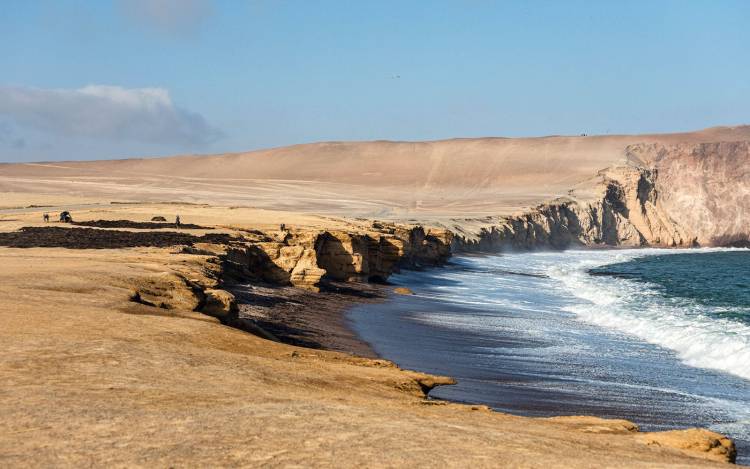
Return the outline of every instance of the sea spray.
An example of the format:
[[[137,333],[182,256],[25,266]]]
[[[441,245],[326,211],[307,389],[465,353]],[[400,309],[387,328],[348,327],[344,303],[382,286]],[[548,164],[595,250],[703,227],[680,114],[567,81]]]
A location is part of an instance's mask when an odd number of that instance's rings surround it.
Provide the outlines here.
[[[735,319],[722,318],[718,313],[727,309],[724,305],[707,305],[690,298],[665,296],[658,286],[650,283],[612,276],[591,275],[589,270],[616,262],[622,262],[629,258],[627,254],[616,254],[611,257],[598,256],[594,259],[579,260],[570,264],[551,267],[547,271],[550,277],[560,282],[569,293],[584,301],[564,308],[587,322],[628,333],[647,341],[673,350],[688,365],[725,371],[750,380],[750,326]],[[707,255],[721,251],[707,250],[690,253],[694,256]],[[744,310],[746,306],[737,304],[728,309]],[[632,260],[642,253],[631,253]],[[672,256],[684,251],[671,251]],[[646,253],[654,255],[659,251]]]

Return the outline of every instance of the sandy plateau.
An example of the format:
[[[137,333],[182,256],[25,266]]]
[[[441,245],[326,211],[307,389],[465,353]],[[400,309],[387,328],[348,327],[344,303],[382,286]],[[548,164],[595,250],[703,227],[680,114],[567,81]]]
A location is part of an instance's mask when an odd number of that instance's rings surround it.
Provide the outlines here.
[[[233,284],[254,285],[268,298],[274,288],[327,297],[335,284],[339,296],[364,291],[356,285],[383,279],[398,268],[440,265],[453,249],[501,246],[518,241],[517,237],[562,196],[576,204],[580,231],[574,231],[566,214],[566,228],[539,222],[552,246],[563,238],[583,244],[659,244],[740,242],[747,238],[748,182],[729,166],[747,170],[747,127],[666,136],[459,140],[429,143],[316,144],[247,154],[107,162],[0,165],[0,341],[0,463],[4,466],[332,466],[705,467],[716,466],[733,459],[733,443],[719,434],[699,429],[643,434],[630,422],[581,416],[540,419],[505,415],[486,408],[431,400],[425,395],[434,386],[451,384],[452,379],[403,370],[386,361],[348,354],[350,337],[333,337],[336,351],[293,346],[260,325],[259,317],[275,314],[272,306],[253,316],[242,316],[242,295],[231,294]],[[716,202],[708,190],[702,202],[685,199],[678,168],[697,168],[703,157],[727,164],[712,171],[724,180],[704,179],[690,184],[735,185],[733,207],[708,220],[700,212]],[[41,214],[71,210],[75,222],[125,220],[148,223],[154,215],[198,225],[194,228],[43,224]],[[624,168],[653,169],[668,180],[654,180],[660,197],[653,200],[637,179],[631,195]],[[611,230],[581,225],[585,212],[597,204],[612,208]],[[528,217],[528,224],[502,235],[503,226],[515,226],[513,217]],[[623,188],[616,201],[608,196],[613,180]],[[669,210],[691,204],[694,216]]]

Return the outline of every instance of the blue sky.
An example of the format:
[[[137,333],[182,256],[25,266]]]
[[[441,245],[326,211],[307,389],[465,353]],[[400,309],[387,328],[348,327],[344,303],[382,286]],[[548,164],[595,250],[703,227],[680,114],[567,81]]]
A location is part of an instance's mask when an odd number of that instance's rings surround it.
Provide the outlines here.
[[[322,140],[415,140],[478,136],[523,136],[559,134],[636,133],[686,130],[750,122],[750,1],[455,1],[179,0],[51,1],[5,0],[0,3],[0,161],[92,159],[238,151]]]

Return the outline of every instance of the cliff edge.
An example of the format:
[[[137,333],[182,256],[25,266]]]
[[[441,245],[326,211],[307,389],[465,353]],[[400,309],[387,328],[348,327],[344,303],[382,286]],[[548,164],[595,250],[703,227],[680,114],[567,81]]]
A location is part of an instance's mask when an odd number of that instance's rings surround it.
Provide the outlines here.
[[[540,205],[520,215],[479,220],[480,226],[473,234],[460,225],[478,222],[470,219],[456,220],[450,227],[465,234],[456,238],[455,247],[460,250],[479,250],[530,249],[539,247],[566,248],[574,246],[657,246],[662,247],[747,246],[750,242],[750,141],[664,144],[660,143],[628,145],[624,150],[626,164],[609,167],[598,172],[593,178],[578,184],[565,196]]]
[[[325,142],[234,154],[81,162],[66,162],[0,165],[0,193],[25,194],[42,201],[55,194],[71,194],[76,202],[111,200],[121,202],[181,202],[299,212],[442,227],[457,233],[453,247],[468,250],[601,245],[610,246],[708,246],[747,245],[750,241],[750,191],[748,173],[750,166],[750,126],[710,128],[696,132],[646,135],[581,136],[554,136],[534,138],[476,138],[421,142]]]

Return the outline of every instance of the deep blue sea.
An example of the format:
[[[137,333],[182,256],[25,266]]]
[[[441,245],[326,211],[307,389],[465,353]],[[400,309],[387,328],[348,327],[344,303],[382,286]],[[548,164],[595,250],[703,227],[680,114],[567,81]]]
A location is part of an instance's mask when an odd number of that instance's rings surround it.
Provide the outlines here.
[[[494,256],[454,258],[446,268],[395,275],[392,280],[415,291],[415,296],[394,296],[386,304],[357,306],[349,315],[354,329],[381,355],[407,368],[454,376],[460,384],[438,388],[430,394],[434,397],[489,405],[501,411],[535,416],[583,414],[630,419],[646,430],[703,426],[729,435],[737,441],[741,462],[750,463],[750,250],[701,249],[697,250],[637,249],[523,253]]]
[[[624,262],[606,265],[590,270],[592,274],[608,275],[640,282],[654,289],[666,297],[685,303],[711,318],[719,320],[724,319],[750,325],[750,251],[716,251],[697,254],[687,253],[643,256]]]

